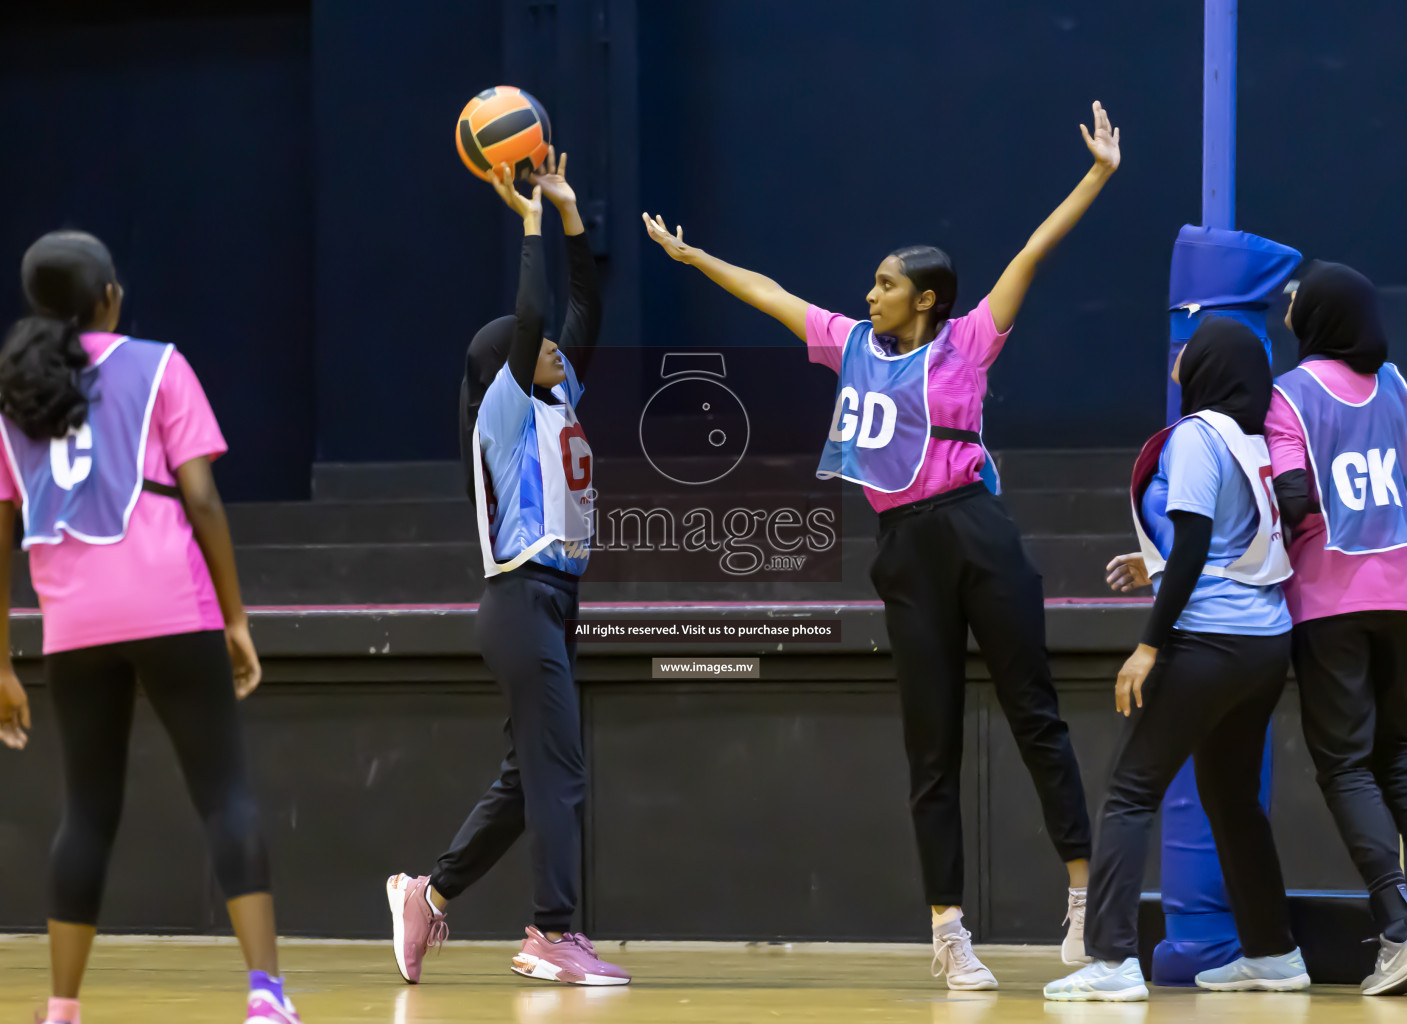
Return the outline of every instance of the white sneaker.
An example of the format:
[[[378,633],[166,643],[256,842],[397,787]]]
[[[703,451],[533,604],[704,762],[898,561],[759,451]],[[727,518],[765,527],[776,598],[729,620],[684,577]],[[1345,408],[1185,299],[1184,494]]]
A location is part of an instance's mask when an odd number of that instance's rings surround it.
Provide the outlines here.
[[[1137,958],[1130,957],[1119,963],[1095,960],[1080,970],[1045,986],[1044,995],[1047,1000],[1060,1001],[1089,1001],[1130,1002],[1147,1000],[1149,993]]]
[[[1272,957],[1251,958],[1241,957],[1229,964],[1197,973],[1194,982],[1201,989],[1213,991],[1298,991],[1309,988],[1311,980],[1299,949],[1295,948],[1289,953]]]
[[[998,988],[997,981],[991,971],[976,957],[971,944],[971,935],[962,925],[960,918],[933,927],[934,958],[932,969],[933,976],[938,977],[946,974],[948,988],[952,990],[989,990]]]
[[[1374,972],[1362,982],[1361,990],[1364,995],[1387,995],[1407,992],[1407,943],[1396,943],[1383,936],[1380,939],[1380,949]]]
[[[1069,888],[1068,893],[1067,916],[1064,923],[1068,923],[1069,927],[1061,948],[1062,961],[1068,965],[1089,964],[1093,959],[1087,955],[1084,940],[1087,889],[1083,888]]]

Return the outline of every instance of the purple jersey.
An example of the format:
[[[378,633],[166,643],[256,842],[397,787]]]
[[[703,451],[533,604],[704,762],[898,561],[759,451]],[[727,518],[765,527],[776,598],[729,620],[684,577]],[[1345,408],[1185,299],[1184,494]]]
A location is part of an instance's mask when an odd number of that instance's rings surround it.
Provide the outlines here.
[[[1315,373],[1312,360],[1277,378],[1276,387],[1292,408],[1302,428],[1327,531],[1326,548],[1354,555],[1367,555],[1407,546],[1407,507],[1403,507],[1407,489],[1403,461],[1407,454],[1407,384],[1394,364],[1387,363],[1378,371],[1375,389],[1365,402],[1355,403],[1336,396]]]
[[[144,485],[143,467],[152,407],[173,346],[122,337],[92,362],[102,370],[93,386],[87,421],[61,438],[32,439],[6,418],[0,415],[0,430],[21,494],[24,525],[23,547],[62,543],[64,533],[87,544],[113,544],[125,538],[129,519]]]

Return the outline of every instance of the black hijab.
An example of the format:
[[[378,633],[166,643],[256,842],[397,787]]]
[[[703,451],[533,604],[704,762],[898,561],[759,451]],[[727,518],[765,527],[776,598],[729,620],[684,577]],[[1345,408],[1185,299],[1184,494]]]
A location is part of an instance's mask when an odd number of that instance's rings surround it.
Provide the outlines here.
[[[1388,343],[1376,290],[1369,279],[1344,264],[1314,261],[1300,283],[1291,312],[1291,325],[1299,341],[1299,360],[1315,357],[1344,360],[1357,373],[1376,374],[1388,357]]]
[[[1185,417],[1202,410],[1211,410],[1230,416],[1246,435],[1262,434],[1272,395],[1271,368],[1263,343],[1247,325],[1227,317],[1211,316],[1197,328],[1183,351],[1179,372],[1181,388],[1181,413]]]
[[[466,352],[465,376],[461,386],[460,405],[461,461],[465,471],[466,488],[470,499],[474,501],[472,439],[481,404],[489,386],[507,360],[517,329],[517,318],[513,315],[507,315],[489,322],[474,335]]]

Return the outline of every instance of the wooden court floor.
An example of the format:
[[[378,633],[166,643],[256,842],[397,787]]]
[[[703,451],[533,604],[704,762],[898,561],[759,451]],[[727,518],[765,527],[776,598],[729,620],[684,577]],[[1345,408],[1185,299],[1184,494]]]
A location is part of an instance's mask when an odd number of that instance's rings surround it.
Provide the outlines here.
[[[1182,1021],[1270,1024],[1407,1023],[1407,998],[1362,999],[1355,988],[1317,988],[1306,994],[1213,994],[1181,989],[1154,989],[1148,1004],[1052,1004],[1041,999],[1040,985],[1063,972],[1054,947],[990,947],[979,951],[1004,986],[996,993],[952,993],[928,976],[929,954],[919,946],[842,946],[750,947],[728,944],[597,944],[603,956],[631,970],[637,982],[620,990],[567,988],[520,978],[507,969],[514,946],[501,943],[452,943],[428,959],[421,986],[405,986],[396,972],[388,944],[291,941],[281,950],[286,983],[305,1024],[480,1024],[553,1022],[557,1024],[709,1024],[713,1022],[827,1024],[989,1024],[1038,1021],[1047,1024],[1135,1024]],[[239,1024],[243,1018],[244,977],[233,941],[216,939],[160,939],[99,936],[83,993],[84,1024]],[[0,938],[0,1022],[31,1022],[47,995],[47,950],[40,936]]]

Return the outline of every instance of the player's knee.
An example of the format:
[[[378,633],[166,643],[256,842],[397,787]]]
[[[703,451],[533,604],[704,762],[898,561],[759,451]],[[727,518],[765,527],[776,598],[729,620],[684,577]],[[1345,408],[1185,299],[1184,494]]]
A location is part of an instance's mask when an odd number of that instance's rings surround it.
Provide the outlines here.
[[[258,808],[252,797],[242,795],[231,798],[205,818],[207,833],[218,881],[228,897],[267,890],[269,886],[268,855]]]

